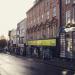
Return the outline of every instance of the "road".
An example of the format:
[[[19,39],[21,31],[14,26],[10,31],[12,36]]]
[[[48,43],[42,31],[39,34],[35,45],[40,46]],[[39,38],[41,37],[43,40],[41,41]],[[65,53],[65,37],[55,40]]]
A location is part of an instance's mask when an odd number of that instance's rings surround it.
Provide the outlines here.
[[[33,59],[29,58],[28,59],[26,58],[18,57],[7,54],[0,53],[0,75],[75,75],[73,71],[68,70],[58,67],[51,65],[46,64],[34,61]]]

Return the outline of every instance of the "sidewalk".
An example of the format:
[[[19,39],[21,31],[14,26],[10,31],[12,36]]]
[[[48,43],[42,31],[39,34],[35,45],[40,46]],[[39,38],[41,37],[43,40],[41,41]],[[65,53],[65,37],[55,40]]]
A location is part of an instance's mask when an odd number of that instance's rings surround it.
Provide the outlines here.
[[[56,57],[56,59],[46,60],[34,58],[29,58],[28,57],[29,61],[33,61],[46,64],[51,65],[65,69],[66,69],[70,70],[75,71],[75,61],[73,60],[68,60],[64,59],[66,60],[61,59],[57,59]]]
[[[58,67],[65,69],[66,69],[70,70],[75,71],[75,60],[66,60],[65,58],[65,60],[57,58],[52,59],[48,60],[40,59],[41,58],[28,57],[24,57],[16,55],[19,57],[24,58],[22,59],[26,60],[30,62],[33,62],[34,61],[38,63],[42,63],[55,66]]]
[[[52,59],[54,60],[49,61],[51,60],[46,61],[48,60],[44,60],[45,65],[46,64],[50,64],[55,66],[58,67],[70,70],[75,71],[75,62],[72,60],[70,60],[66,61],[68,60],[56,59]]]

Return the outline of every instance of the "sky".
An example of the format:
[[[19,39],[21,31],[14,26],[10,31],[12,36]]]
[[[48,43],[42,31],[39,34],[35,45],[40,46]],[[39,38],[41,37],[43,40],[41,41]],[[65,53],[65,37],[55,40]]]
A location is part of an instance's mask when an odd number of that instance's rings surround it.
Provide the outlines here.
[[[34,0],[0,0],[0,36],[3,35],[7,38],[8,38],[8,31],[12,29],[16,29],[17,25],[17,23],[24,19],[26,16],[26,14],[27,10],[28,10],[32,7],[33,3]]]

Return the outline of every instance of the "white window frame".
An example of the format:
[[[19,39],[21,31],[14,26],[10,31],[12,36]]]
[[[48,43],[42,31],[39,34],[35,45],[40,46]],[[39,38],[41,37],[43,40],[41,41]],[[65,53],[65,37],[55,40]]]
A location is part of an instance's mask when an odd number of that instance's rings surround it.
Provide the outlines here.
[[[75,0],[73,0],[73,3],[75,3]]]
[[[43,20],[44,16],[42,13],[42,18]]]
[[[39,17],[37,18],[38,24],[40,22],[39,19],[40,21]]]
[[[66,11],[66,24],[70,23],[71,21],[71,10],[67,10],[69,11]]]
[[[66,0],[66,4],[69,4],[71,1],[72,0]]]
[[[51,12],[47,11],[47,19],[51,18],[50,17],[50,13]]]
[[[52,14],[53,12],[53,17],[57,16],[56,15],[56,0],[52,0],[53,5],[52,3],[53,7],[53,9]]]
[[[56,7],[53,7],[53,17],[56,16]]]

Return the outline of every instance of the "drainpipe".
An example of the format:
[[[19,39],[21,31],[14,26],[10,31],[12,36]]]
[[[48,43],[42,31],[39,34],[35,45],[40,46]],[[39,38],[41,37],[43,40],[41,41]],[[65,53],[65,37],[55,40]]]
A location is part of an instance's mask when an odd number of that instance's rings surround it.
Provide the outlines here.
[[[59,0],[59,6],[60,12],[59,10],[60,16],[59,14],[60,18],[60,28],[59,26],[60,30],[62,26],[62,0]]]
[[[59,28],[59,29],[57,33],[57,37],[59,38],[60,33],[63,26],[62,23],[62,0],[59,0],[59,20],[60,18],[59,25],[60,23]]]

